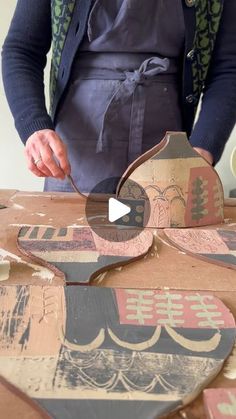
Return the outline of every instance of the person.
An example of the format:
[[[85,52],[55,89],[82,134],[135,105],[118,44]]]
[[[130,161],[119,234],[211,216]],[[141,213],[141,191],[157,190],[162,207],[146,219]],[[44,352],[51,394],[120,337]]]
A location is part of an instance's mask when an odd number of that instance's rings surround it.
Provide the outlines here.
[[[3,79],[6,93],[19,135],[24,144],[29,169],[37,176],[45,177],[45,191],[72,191],[67,175],[71,173],[78,188],[85,193],[91,191],[98,182],[110,177],[120,177],[132,161],[159,142],[167,131],[186,131],[192,146],[211,164],[216,164],[219,159],[236,120],[236,0],[33,0],[18,0],[8,34],[3,45],[2,58]],[[51,103],[50,113],[46,109],[44,93],[44,70],[47,54],[52,44],[50,93]],[[199,116],[195,124],[196,111],[201,97],[202,101]]]

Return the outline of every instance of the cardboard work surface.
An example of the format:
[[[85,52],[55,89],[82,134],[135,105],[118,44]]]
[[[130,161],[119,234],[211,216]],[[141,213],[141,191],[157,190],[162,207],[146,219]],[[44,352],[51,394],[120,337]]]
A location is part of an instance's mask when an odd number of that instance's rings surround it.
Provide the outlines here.
[[[12,190],[2,190],[0,194],[0,205],[7,207],[0,209],[0,285],[65,285],[63,278],[55,275],[52,271],[40,265],[23,255],[17,247],[17,239],[20,228],[24,226],[50,226],[55,228],[68,227],[87,226],[85,211],[86,200],[74,194],[17,192]],[[235,270],[209,263],[186,254],[168,242],[162,230],[151,230],[154,235],[154,243],[147,256],[124,267],[112,269],[101,274],[91,281],[91,285],[120,288],[167,289],[198,291],[207,291],[211,294],[220,298],[236,317],[236,274]],[[227,362],[224,369],[208,387],[232,388],[236,386],[236,349]],[[205,418],[203,399],[202,396],[172,417],[178,418],[196,419]],[[223,229],[236,229],[236,204],[232,201],[225,205],[224,212],[225,223]],[[99,218],[98,225],[104,222]],[[15,403],[18,403],[18,398],[14,397]]]

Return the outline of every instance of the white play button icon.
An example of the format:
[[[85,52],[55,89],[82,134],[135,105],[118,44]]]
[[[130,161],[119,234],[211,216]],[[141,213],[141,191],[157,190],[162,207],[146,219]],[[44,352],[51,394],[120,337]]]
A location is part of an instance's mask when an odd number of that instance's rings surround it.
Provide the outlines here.
[[[87,221],[89,226],[96,235],[107,241],[114,242],[124,242],[137,237],[146,226],[149,220],[150,212],[150,205],[148,197],[144,189],[138,184],[131,179],[127,184],[127,191],[122,195],[116,195],[116,191],[117,185],[123,180],[114,177],[102,180],[92,189],[87,197],[85,211]],[[128,232],[127,233],[126,239],[124,231]]]
[[[131,209],[130,207],[124,204],[118,200],[114,198],[110,198],[109,201],[108,210],[108,214],[109,222],[113,223],[114,222],[121,218],[130,213]]]

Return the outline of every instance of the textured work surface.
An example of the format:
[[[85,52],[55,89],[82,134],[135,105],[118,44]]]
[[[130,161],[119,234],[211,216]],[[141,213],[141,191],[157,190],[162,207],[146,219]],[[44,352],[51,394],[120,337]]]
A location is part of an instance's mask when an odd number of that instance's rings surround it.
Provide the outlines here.
[[[45,193],[19,192],[11,190],[0,190],[0,202],[8,208],[1,210],[0,225],[0,272],[4,274],[0,276],[1,285],[40,285],[56,286],[61,285],[65,282],[50,270],[35,263],[30,259],[22,255],[16,245],[19,228],[24,225],[49,227],[76,226],[87,225],[85,214],[85,200],[80,198],[76,194],[56,193],[49,194]],[[170,288],[178,293],[181,289],[193,292],[201,290],[202,293],[214,295],[221,299],[236,317],[236,291],[235,270],[194,258],[170,244],[162,230],[151,230],[154,234],[154,245],[146,257],[119,269],[114,269],[102,274],[100,278],[95,279],[91,282],[106,287],[153,289],[159,288],[165,290]],[[234,351],[227,362],[226,366],[209,385],[213,387],[236,387],[236,346]],[[198,398],[187,405],[180,411],[174,414],[173,419],[206,419],[203,403],[202,392]],[[236,199],[225,200],[224,214],[225,218],[224,229],[235,228],[236,224]],[[98,226],[106,224],[106,220],[98,218]],[[86,419],[93,416],[93,411],[89,410]],[[10,417],[7,412],[3,419]],[[42,297],[36,299],[38,305]],[[21,344],[19,344],[19,354],[21,354]],[[6,400],[5,407],[10,407]],[[151,419],[143,414],[144,419]],[[102,208],[104,203],[99,203]],[[40,342],[42,346],[44,338]],[[113,419],[113,411],[110,416]],[[103,416],[108,419],[107,415]]]
[[[27,226],[22,228],[19,233],[18,240],[18,246],[26,255],[54,270],[59,276],[63,275],[67,283],[88,283],[90,279],[96,276],[103,271],[115,266],[121,266],[145,255],[152,245],[153,239],[153,234],[149,231],[143,231],[136,237],[132,239],[132,230],[114,228],[102,229],[106,231],[107,241],[96,234],[100,228],[92,229],[88,227],[64,228],[57,229],[52,227]]]
[[[142,200],[142,188],[144,189],[149,199],[151,208],[151,213],[149,221],[144,221],[144,225],[152,227],[188,227],[215,224],[223,222],[224,217],[223,212],[223,202],[224,198],[222,185],[219,177],[215,170],[191,147],[184,133],[167,133],[162,142],[136,160],[127,170],[122,179],[118,188],[117,193],[120,198],[124,198],[130,201],[133,199]],[[131,181],[136,182],[141,187],[134,189],[128,187]]]
[[[204,229],[165,229],[164,231],[169,240],[180,249],[192,255],[203,259],[207,261],[235,269],[236,269],[236,230],[225,229],[214,229],[210,230]]]
[[[19,230],[22,226],[41,226],[47,228],[75,227],[87,226],[85,211],[86,200],[74,194],[69,193],[65,194],[56,193],[52,194],[8,191],[0,191],[0,202],[8,207],[1,210],[0,225],[0,260],[1,264],[0,277],[0,283],[8,285],[43,285],[47,284],[56,285],[64,285],[64,279],[38,263],[32,263],[32,258],[23,257],[17,246],[17,238]],[[169,245],[163,231],[149,229],[154,235],[154,245],[146,257],[118,269],[113,269],[103,273],[99,280],[95,279],[90,283],[111,287],[125,287],[144,288],[159,288],[168,287],[173,289],[204,290],[212,290],[216,292],[229,291],[228,297],[230,301],[235,295],[231,292],[236,290],[235,271],[200,260],[196,259]],[[233,228],[236,224],[236,200],[231,199],[224,208],[225,218],[225,224],[222,228]],[[103,226],[107,221],[97,217],[98,227]],[[98,203],[101,213],[103,208],[103,203]]]
[[[181,407],[195,397],[219,372],[225,359],[231,351],[235,337],[235,323],[232,315],[221,301],[206,293],[147,290],[134,290],[71,286],[67,287],[4,286],[0,288],[0,322],[1,326],[0,351],[0,374],[35,400],[57,419],[90,418],[147,418],[154,419]]]
[[[46,411],[39,407],[40,406],[24,393],[1,377],[0,378],[0,415],[1,419],[50,419],[50,416],[46,412]]]

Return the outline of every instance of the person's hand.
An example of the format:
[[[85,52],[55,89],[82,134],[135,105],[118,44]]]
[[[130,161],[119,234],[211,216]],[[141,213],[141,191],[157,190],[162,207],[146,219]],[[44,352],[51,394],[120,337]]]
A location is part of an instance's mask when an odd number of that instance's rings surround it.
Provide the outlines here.
[[[70,175],[70,164],[68,160],[66,146],[58,136],[55,131],[48,129],[45,129],[34,132],[29,138],[28,137],[25,148],[25,153],[29,170],[39,177],[52,177],[61,179],[65,179],[65,175]]]
[[[204,149],[198,147],[194,147],[194,150],[198,152],[208,163],[212,165],[213,163],[213,158],[212,154],[208,151]]]

